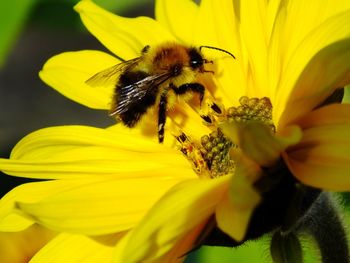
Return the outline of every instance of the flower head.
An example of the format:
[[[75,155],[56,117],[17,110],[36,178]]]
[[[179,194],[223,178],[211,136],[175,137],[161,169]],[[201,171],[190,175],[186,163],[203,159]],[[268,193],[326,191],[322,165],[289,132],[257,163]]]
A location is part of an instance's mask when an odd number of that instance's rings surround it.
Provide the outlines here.
[[[106,129],[78,126],[51,127],[32,133],[19,142],[8,159],[0,159],[0,169],[11,175],[54,180],[24,185],[10,192],[0,203],[2,219],[0,226],[4,229],[10,218],[16,218],[18,231],[36,222],[54,230],[90,236],[116,236],[111,243],[117,244],[113,260],[137,262],[148,261],[166,262],[178,259],[196,245],[200,235],[214,216],[217,227],[238,242],[244,238],[251,215],[261,199],[253,185],[264,176],[263,169],[274,166],[281,156],[298,180],[310,186],[334,190],[350,190],[350,180],[348,176],[350,143],[346,135],[350,130],[349,105],[343,104],[326,105],[326,99],[350,82],[350,28],[350,4],[340,1],[325,8],[318,0],[306,3],[299,1],[224,1],[203,0],[199,6],[191,1],[156,1],[156,20],[147,17],[125,18],[114,15],[102,9],[89,0],[82,0],[75,8],[88,30],[116,56],[125,60],[131,60],[141,56],[141,51],[145,46],[156,47],[165,43],[178,43],[187,47],[213,46],[234,53],[236,60],[214,50],[203,50],[203,56],[214,61],[213,67],[207,69],[215,74],[198,74],[191,82],[201,83],[205,88],[204,104],[200,105],[190,98],[178,99],[166,111],[165,141],[163,145],[157,142],[157,113],[160,105],[155,103],[143,116],[136,128],[130,130],[118,124]],[[116,85],[106,85],[98,88],[87,85],[86,81],[97,73],[121,62],[118,58],[100,51],[85,50],[60,54],[50,59],[39,74],[42,80],[70,99],[94,109],[109,109]]]

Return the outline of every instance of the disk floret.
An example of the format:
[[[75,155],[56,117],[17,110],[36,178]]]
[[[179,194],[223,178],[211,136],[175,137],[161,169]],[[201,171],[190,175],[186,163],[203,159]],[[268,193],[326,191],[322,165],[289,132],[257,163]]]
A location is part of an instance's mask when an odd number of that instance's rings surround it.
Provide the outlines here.
[[[268,97],[258,98],[249,98],[244,96],[239,99],[239,106],[235,107],[231,107],[226,110],[222,105],[214,102],[208,103],[208,112],[201,113],[204,124],[211,128],[213,132],[201,136],[199,140],[194,140],[183,133],[176,138],[180,145],[179,149],[192,164],[194,170],[198,175],[213,178],[225,175],[234,172],[235,164],[230,154],[231,150],[238,147],[235,143],[230,140],[225,136],[219,126],[225,122],[235,122],[240,123],[252,121],[261,122],[271,128],[271,132],[275,132],[275,127],[272,120],[272,105]]]
[[[233,171],[234,163],[231,159],[229,154],[230,150],[234,145],[231,141],[227,139],[219,128],[208,135],[201,136],[201,143],[200,150],[205,161],[210,171],[210,177],[216,177],[227,174]]]
[[[179,149],[185,157],[189,160],[192,165],[194,171],[201,177],[210,177],[212,178],[225,175],[233,171],[234,167],[234,163],[230,156],[230,152],[231,148],[235,146],[231,141],[227,139],[219,128],[207,135],[202,136],[199,142],[192,139],[183,133],[176,137],[179,144]]]
[[[239,99],[240,106],[236,107],[231,107],[227,109],[226,114],[227,120],[230,122],[234,121],[237,122],[258,121],[263,123],[269,126],[274,133],[275,131],[275,127],[272,120],[272,105],[270,99],[266,97],[260,98],[249,98],[244,96]]]

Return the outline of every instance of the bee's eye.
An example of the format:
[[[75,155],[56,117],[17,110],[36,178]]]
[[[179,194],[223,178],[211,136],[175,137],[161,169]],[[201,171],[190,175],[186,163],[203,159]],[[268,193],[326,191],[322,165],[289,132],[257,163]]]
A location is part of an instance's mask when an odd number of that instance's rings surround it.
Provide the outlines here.
[[[204,63],[202,55],[201,55],[197,49],[193,48],[189,50],[189,64],[191,68],[196,69],[202,67]]]
[[[191,60],[190,62],[190,66],[193,68],[197,68],[202,66],[203,64],[203,60]]]

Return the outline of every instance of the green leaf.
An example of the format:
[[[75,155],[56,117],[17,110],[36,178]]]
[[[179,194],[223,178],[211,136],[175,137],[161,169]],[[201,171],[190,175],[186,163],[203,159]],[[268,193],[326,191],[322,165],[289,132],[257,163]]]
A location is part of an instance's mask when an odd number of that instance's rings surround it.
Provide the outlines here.
[[[349,85],[345,87],[344,90],[345,94],[344,92],[343,103],[350,103],[350,85]]]
[[[32,7],[33,7],[37,0],[12,0],[8,1],[4,0],[0,2],[0,63],[0,67],[3,65],[7,56],[15,42],[16,38],[24,24],[29,14]]]

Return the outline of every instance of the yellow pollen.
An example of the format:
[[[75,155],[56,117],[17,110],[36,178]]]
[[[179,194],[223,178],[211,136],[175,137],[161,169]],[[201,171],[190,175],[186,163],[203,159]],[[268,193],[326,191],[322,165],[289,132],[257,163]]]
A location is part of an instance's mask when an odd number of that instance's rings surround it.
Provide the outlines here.
[[[209,111],[205,114],[201,115],[206,125],[210,125],[213,131],[209,134],[201,136],[199,140],[194,140],[183,133],[176,137],[179,144],[179,149],[191,163],[195,172],[200,176],[203,176],[212,178],[225,175],[233,172],[235,165],[234,160],[231,158],[230,151],[238,146],[226,138],[220,129],[218,124],[224,122],[236,122],[259,121],[270,127],[272,132],[275,132],[275,127],[272,120],[272,105],[268,97],[260,98],[249,98],[245,96],[240,98],[238,107],[231,107],[225,110],[223,106],[215,103],[210,104]]]
[[[244,96],[239,99],[240,106],[236,107],[231,107],[227,109],[226,114],[227,121],[231,122],[232,121],[238,122],[257,121],[261,122],[270,127],[273,132],[275,132],[275,127],[272,120],[272,105],[268,97],[264,97],[260,99],[258,98],[249,98]]]
[[[227,174],[233,171],[234,163],[231,159],[229,153],[231,148],[234,146],[232,142],[226,138],[219,128],[217,130],[212,132],[208,135],[201,136],[201,144],[200,149],[203,157],[206,162],[208,167],[210,171],[210,177],[216,177]]]

